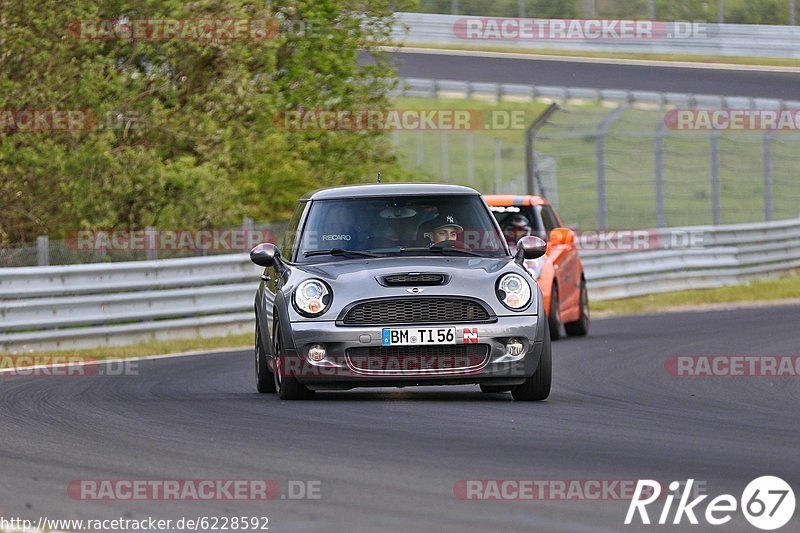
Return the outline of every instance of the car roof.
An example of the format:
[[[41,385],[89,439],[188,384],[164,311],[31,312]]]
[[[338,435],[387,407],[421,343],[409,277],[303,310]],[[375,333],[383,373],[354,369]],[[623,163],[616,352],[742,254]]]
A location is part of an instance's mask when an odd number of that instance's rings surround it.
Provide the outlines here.
[[[489,206],[525,206],[548,205],[547,199],[539,196],[525,195],[484,195],[484,198]]]
[[[471,188],[457,185],[426,183],[384,183],[380,184],[369,184],[351,185],[315,190],[304,195],[300,200],[319,200],[387,196],[434,195],[480,195],[477,191]]]

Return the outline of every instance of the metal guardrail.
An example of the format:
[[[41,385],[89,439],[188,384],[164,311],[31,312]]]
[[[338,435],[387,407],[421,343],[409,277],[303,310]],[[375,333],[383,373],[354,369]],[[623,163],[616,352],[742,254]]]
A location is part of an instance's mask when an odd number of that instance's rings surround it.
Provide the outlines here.
[[[251,263],[247,254],[231,254],[216,256],[165,260],[0,269],[0,350],[69,349],[194,336],[209,337],[251,331],[253,300],[260,269]]]
[[[735,284],[800,268],[800,219],[765,223],[659,229],[651,231],[650,241],[669,243],[672,235],[694,235],[701,246],[684,248],[629,251],[582,251],[582,257],[591,297],[596,300],[623,298],[696,288],[711,288]]]
[[[571,100],[638,104],[663,108],[667,107],[725,109],[800,109],[800,101],[794,101],[764,98],[631,90],[547,86],[520,84],[480,82],[418,78],[402,78],[398,88],[393,94],[401,96],[435,98],[460,98],[485,97],[497,101],[504,99],[548,99],[562,102]]]
[[[0,268],[0,349],[18,351],[91,347],[195,336],[208,337],[251,332],[253,327],[253,300],[260,269],[251,264],[246,253],[201,258],[47,267]],[[601,300],[696,288],[713,288],[800,268],[800,219],[767,223],[658,229],[650,232],[650,242],[669,243],[674,234],[694,235],[698,244],[692,248],[662,248],[635,251],[585,250],[581,252],[592,300]],[[596,246],[604,248],[602,240]]]
[[[465,19],[478,19],[483,17],[413,13],[397,13],[393,36],[395,40],[408,46],[421,45],[479,46],[488,49],[495,47],[527,49],[546,49],[576,52],[615,52],[645,54],[680,54],[722,56],[800,58],[800,27],[788,26],[738,24],[702,24],[703,31],[683,38],[669,38],[665,36],[644,39],[588,39],[584,40],[560,38],[556,39],[506,39],[468,38],[456,29],[456,23]],[[679,34],[673,23],[664,23],[666,27],[665,35],[668,31],[673,35]]]

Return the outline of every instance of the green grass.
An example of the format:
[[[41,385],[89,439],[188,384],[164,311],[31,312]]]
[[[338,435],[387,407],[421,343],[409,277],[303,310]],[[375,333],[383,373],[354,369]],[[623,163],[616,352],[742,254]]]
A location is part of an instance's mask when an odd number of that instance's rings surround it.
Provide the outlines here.
[[[615,300],[591,302],[591,311],[604,315],[631,314],[650,312],[709,304],[720,304],[750,302],[768,302],[800,298],[800,276],[791,276],[776,279],[757,281],[745,284],[704,290],[690,290]]]
[[[488,44],[483,46],[467,45],[461,45],[423,44],[415,43],[406,46],[410,48],[422,48],[447,50],[482,51],[552,56],[579,57],[607,59],[650,60],[658,61],[675,62],[716,63],[746,66],[800,67],[800,60],[789,58],[751,57],[680,54],[625,53],[598,51],[586,52],[566,50],[557,50],[545,48],[519,48],[511,46],[494,45]]]
[[[221,337],[177,339],[165,341],[150,341],[136,344],[87,349],[33,351],[36,356],[51,356],[56,357],[73,356],[84,357],[88,359],[97,360],[117,358],[138,357],[175,353],[199,350],[210,350],[245,347],[250,347],[253,343],[253,333],[245,333]],[[0,357],[16,355],[10,352],[0,352]]]

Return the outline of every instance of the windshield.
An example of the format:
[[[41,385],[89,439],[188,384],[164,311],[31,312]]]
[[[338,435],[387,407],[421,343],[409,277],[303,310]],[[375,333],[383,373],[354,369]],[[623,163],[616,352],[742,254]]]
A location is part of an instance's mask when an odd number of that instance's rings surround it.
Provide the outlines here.
[[[296,258],[300,263],[348,259],[360,256],[342,251],[362,252],[361,256],[375,255],[379,257],[409,255],[429,255],[438,254],[491,257],[507,256],[503,240],[483,202],[479,196],[406,196],[400,197],[373,197],[350,199],[314,201],[311,205]]]
[[[534,207],[530,206],[491,206],[491,210],[498,222],[508,245],[513,251],[518,241],[523,237],[531,235],[547,240],[547,234],[535,212]]]

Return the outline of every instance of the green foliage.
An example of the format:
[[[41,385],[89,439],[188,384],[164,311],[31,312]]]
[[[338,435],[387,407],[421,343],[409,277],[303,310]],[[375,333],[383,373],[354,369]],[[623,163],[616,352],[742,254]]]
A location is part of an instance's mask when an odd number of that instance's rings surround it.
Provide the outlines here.
[[[285,131],[274,120],[276,112],[293,109],[385,109],[395,71],[378,47],[390,44],[391,12],[399,3],[386,0],[290,0],[275,2],[249,2],[242,0],[201,0],[190,3],[179,0],[100,1],[0,0],[0,110],[90,110],[99,118],[96,126],[80,131],[22,132],[0,127],[0,242],[31,240],[42,233],[58,238],[71,230],[93,228],[191,228],[238,223],[243,215],[266,221],[286,218],[295,199],[306,190],[321,186],[361,181],[381,167],[385,175],[401,174],[385,136],[375,132]],[[281,22],[281,31],[269,38],[226,40],[168,39],[160,40],[80,39],[70,21],[120,19],[271,19]],[[373,54],[374,62],[358,65],[359,49]]]

